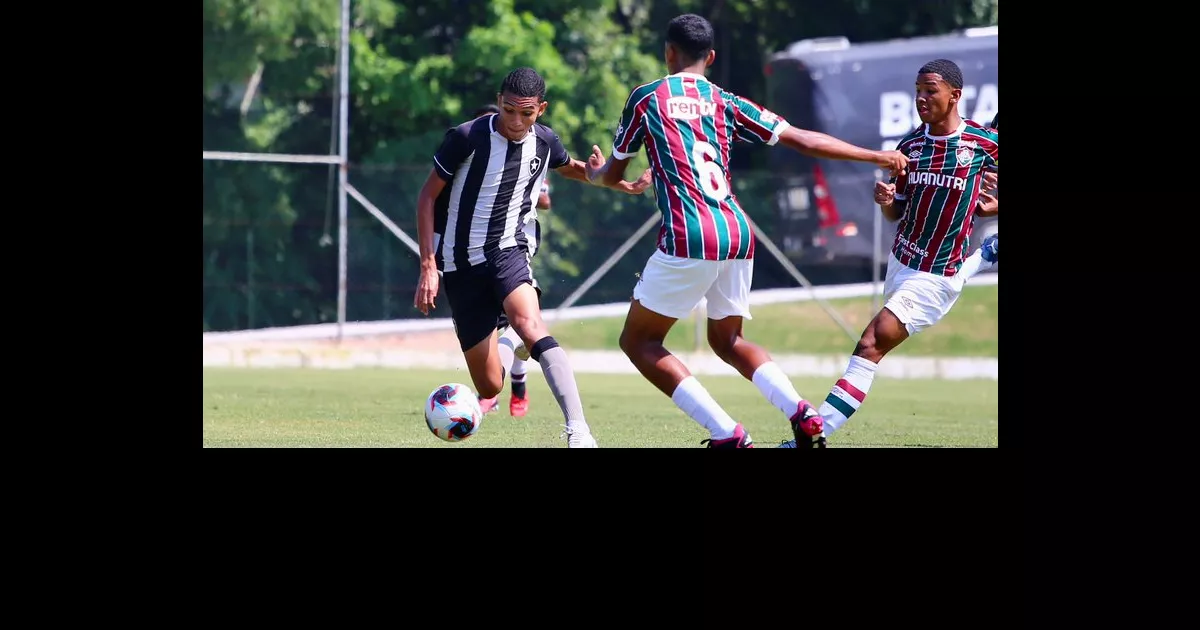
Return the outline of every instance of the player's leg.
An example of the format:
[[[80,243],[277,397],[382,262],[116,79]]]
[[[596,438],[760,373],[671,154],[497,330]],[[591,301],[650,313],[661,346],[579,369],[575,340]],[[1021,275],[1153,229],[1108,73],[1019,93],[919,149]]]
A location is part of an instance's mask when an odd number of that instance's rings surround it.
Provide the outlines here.
[[[879,311],[866,326],[858,341],[842,376],[835,384],[818,410],[821,418],[820,427],[809,425],[793,431],[798,448],[825,447],[827,437],[837,430],[854,414],[864,401],[872,383],[879,361],[909,335],[908,329],[896,314],[898,310],[907,318],[911,318],[905,305],[913,303],[908,294],[897,293],[904,279],[912,270],[899,263],[895,256],[890,256],[884,286],[886,299],[884,308]]]
[[[818,410],[821,422],[814,425],[793,428],[797,447],[825,447],[825,439],[846,423],[864,402],[869,391],[880,359],[910,335],[906,327],[889,306],[885,306],[867,325],[850,358],[842,376],[835,384]]]
[[[528,411],[529,402],[526,381],[527,368],[526,362],[529,358],[529,353],[514,330],[510,329],[506,332],[506,336],[511,333],[510,341],[512,342],[515,354],[509,371],[511,387],[510,405],[510,417],[523,417]],[[526,236],[526,245],[530,264],[540,245],[540,224],[534,219],[525,223],[523,230]],[[542,292],[534,277],[533,285],[538,294],[539,306]]]
[[[755,385],[766,399],[779,409],[791,423],[820,422],[816,409],[798,393],[786,375],[772,359],[765,349],[745,339],[743,332],[743,319],[750,319],[749,296],[753,273],[753,259],[723,261],[721,272],[706,296],[708,303],[708,341],[715,354]]]
[[[528,407],[528,400],[526,388],[527,362],[529,355],[519,335],[513,327],[506,326],[498,341],[503,360],[508,360],[510,366],[508,373],[512,395],[510,399],[510,416],[519,417],[526,415]]]
[[[964,282],[976,274],[992,267],[998,260],[998,232],[985,239],[979,248],[968,257],[962,264],[958,273]]]
[[[456,333],[475,389],[481,400],[495,397],[502,389],[505,371],[497,345],[495,332],[498,316],[499,306],[491,292],[490,287],[479,266],[444,274],[442,283],[447,296]]]
[[[984,269],[991,266],[990,264],[984,267],[985,262],[982,255],[982,248],[975,251],[963,261],[958,273],[965,281]]]
[[[657,250],[649,259],[634,290],[634,295],[620,338],[621,348],[644,377],[667,396],[690,417],[710,432],[709,448],[752,448],[752,440],[743,427],[729,416],[679,359],[666,350],[663,343],[668,332],[677,320],[691,312],[712,283],[719,269],[719,262],[672,257]]]
[[[505,373],[497,347],[496,336],[494,329],[484,333],[484,337],[471,346],[464,349],[464,355],[472,381],[479,395],[481,402],[486,399],[493,399],[502,390]],[[470,337],[460,336],[460,345],[464,345]]]
[[[492,265],[494,272],[494,289],[497,295],[503,295],[503,308],[511,325],[529,350],[531,359],[539,362],[548,385],[558,402],[566,420],[569,447],[595,448],[597,444],[586,421],[576,381],[566,353],[549,333],[542,319],[537,292],[532,285],[532,275],[525,252],[518,248],[502,250]]]
[[[861,406],[870,390],[878,365],[885,356],[910,336],[933,325],[947,313],[961,294],[963,279],[959,277],[948,278],[910,269],[891,256],[885,286],[886,299],[883,309],[869,322],[856,346],[843,375],[836,383],[819,409],[826,438],[841,427]],[[802,437],[797,435],[798,446],[804,447]]]
[[[505,316],[501,312],[496,329],[500,335],[497,339],[497,350],[501,365],[511,376],[511,366],[515,361],[515,348],[520,345],[520,341],[509,325]],[[487,398],[480,398],[480,407],[484,414],[499,410],[498,395]]]
[[[514,360],[510,373],[511,392],[509,408],[511,417],[522,417],[527,414],[529,406],[529,398],[527,388],[527,361],[518,358]]]

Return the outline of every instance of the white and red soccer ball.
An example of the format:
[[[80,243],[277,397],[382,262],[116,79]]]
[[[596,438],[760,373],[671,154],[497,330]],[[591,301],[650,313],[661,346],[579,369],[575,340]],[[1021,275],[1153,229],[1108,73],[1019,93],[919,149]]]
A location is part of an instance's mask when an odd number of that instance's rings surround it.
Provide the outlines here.
[[[424,414],[429,429],[438,438],[452,442],[462,441],[477,433],[481,425],[483,414],[477,397],[471,389],[465,385],[457,383],[449,383],[436,388],[428,397],[425,405]]]

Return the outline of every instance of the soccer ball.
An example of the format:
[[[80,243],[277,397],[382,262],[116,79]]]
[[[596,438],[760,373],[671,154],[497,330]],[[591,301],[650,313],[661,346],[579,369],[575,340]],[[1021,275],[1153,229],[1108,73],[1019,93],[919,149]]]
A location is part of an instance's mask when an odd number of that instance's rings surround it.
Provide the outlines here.
[[[428,396],[424,410],[425,419],[430,430],[435,436],[446,441],[455,442],[467,439],[479,431],[483,415],[477,397],[468,386],[457,383],[448,383],[437,388]]]

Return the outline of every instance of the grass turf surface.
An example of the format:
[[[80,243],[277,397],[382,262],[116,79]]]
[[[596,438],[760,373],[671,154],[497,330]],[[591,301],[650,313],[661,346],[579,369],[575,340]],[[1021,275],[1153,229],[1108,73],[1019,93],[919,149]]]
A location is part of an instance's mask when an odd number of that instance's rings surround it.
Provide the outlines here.
[[[436,386],[448,382],[471,383],[466,371],[363,369],[354,370],[205,368],[203,388],[203,447],[425,447],[429,448],[532,447],[565,448],[565,440],[560,439],[562,416],[540,374],[529,375],[530,412],[523,419],[508,416],[508,388],[500,397],[500,410],[487,415],[478,434],[461,443],[447,443],[430,434],[421,415],[426,397]],[[981,380],[957,381],[879,378],[875,381],[861,410],[829,440],[829,447],[998,447],[998,382]],[[683,413],[669,399],[637,375],[578,374],[577,379],[589,423],[602,448],[633,447],[670,447],[697,448],[708,433]],[[767,403],[751,383],[739,377],[701,376],[700,380],[730,415],[747,427],[758,448],[773,447],[792,436],[784,415]],[[798,391],[819,405],[834,383],[835,378],[793,378]]]
[[[764,305],[751,308],[753,319],[744,323],[744,336],[774,353],[850,355],[858,336],[875,313],[870,298],[850,298],[828,301],[854,332],[854,339],[849,338],[819,305],[812,301]],[[967,287],[947,316],[933,326],[908,339],[889,356],[899,356],[998,357],[998,285]],[[548,322],[551,332],[565,349],[603,349],[618,350],[618,340],[624,321],[623,317],[554,322]],[[694,321],[689,318],[677,322],[666,339],[666,347],[676,351],[692,351],[695,347]]]

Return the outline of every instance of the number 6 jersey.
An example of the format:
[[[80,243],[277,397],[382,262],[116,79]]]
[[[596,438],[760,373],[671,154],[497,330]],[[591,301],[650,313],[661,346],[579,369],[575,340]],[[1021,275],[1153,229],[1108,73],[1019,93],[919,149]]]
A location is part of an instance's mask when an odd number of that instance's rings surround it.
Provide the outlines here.
[[[701,75],[681,72],[637,87],[631,92],[616,131],[612,155],[616,160],[631,157],[644,145],[652,169],[656,201],[663,218],[658,237],[658,248],[668,255],[705,260],[747,259],[754,256],[754,238],[745,214],[732,190],[728,170],[731,146],[735,139],[774,145],[789,124],[785,120],[751,101],[724,90]]]

